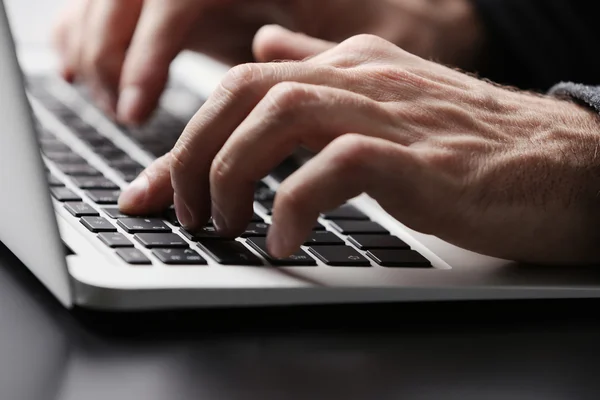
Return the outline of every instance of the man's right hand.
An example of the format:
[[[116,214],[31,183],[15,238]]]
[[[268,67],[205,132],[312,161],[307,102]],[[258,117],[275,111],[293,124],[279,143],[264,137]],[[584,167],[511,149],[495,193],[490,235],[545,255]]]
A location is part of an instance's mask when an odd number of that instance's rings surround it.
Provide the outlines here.
[[[271,62],[273,54],[282,55],[281,48],[287,48],[289,59],[299,59],[304,54],[315,54],[315,49],[291,49],[273,40],[264,41],[253,48],[253,39],[256,31],[265,24],[276,24],[333,42],[340,42],[359,33],[371,33],[390,41],[410,52],[425,58],[432,58],[467,69],[476,51],[479,30],[476,17],[469,0],[445,0],[433,1],[411,0],[125,0],[71,0],[70,5],[62,15],[55,32],[55,41],[63,62],[63,75],[68,81],[79,80],[89,87],[97,104],[107,113],[123,124],[138,125],[146,121],[154,110],[165,87],[171,62],[184,49],[198,51],[231,65],[252,61]]]

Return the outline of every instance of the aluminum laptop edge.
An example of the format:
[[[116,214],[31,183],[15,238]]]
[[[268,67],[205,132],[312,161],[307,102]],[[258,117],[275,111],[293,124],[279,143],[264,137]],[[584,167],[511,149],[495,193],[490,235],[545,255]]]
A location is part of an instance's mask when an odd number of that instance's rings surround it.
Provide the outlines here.
[[[431,268],[386,268],[371,262],[370,267],[330,266],[315,258],[318,265],[311,267],[275,267],[224,265],[209,260],[208,265],[190,266],[170,266],[161,264],[141,267],[127,264],[106,247],[59,203],[51,195],[37,136],[34,116],[54,128],[59,136],[78,145],[69,127],[61,124],[39,102],[27,95],[25,77],[30,73],[54,74],[52,53],[45,47],[40,51],[15,44],[4,3],[0,2],[0,192],[0,239],[64,306],[111,310],[130,310],[201,307],[386,302],[599,297],[600,273],[592,268],[557,268],[525,266],[463,250],[432,236],[414,232],[388,215],[375,201],[364,195],[348,201],[368,217],[402,240],[431,263]],[[201,56],[184,54],[173,64],[173,75],[200,96],[207,96],[227,68]],[[95,118],[97,125],[111,132],[113,139],[146,165],[153,160],[111,127],[110,121],[91,109],[82,111]]]

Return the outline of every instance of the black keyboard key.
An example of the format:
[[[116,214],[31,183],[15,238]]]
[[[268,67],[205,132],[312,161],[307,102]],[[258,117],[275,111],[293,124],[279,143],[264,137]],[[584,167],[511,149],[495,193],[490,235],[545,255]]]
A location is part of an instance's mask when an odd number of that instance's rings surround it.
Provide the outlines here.
[[[132,216],[121,213],[118,207],[105,207],[100,209],[105,213],[112,219],[128,218]]]
[[[57,200],[61,202],[72,201],[81,201],[81,198],[76,194],[69,189],[65,187],[53,187],[50,189],[53,197]]]
[[[142,244],[145,248],[187,248],[188,246],[187,242],[177,235],[173,233],[139,233],[134,236],[135,239]]]
[[[103,176],[96,176],[88,177],[82,176],[80,177],[73,177],[72,180],[76,186],[82,189],[95,189],[112,190],[116,190],[120,187],[107,178]]]
[[[352,235],[349,239],[350,243],[354,245],[361,250],[378,249],[409,249],[409,246],[405,242],[398,238],[394,236],[388,235]]]
[[[64,183],[58,179],[58,178],[53,175],[49,173],[47,177],[47,179],[49,186],[54,187],[60,187],[64,186]]]
[[[57,168],[67,175],[74,176],[99,176],[102,174],[96,169],[88,164],[57,164]]]
[[[364,257],[354,249],[348,246],[314,246],[309,248],[310,252],[317,257],[324,263],[331,266],[371,266],[369,260]]]
[[[368,220],[369,218],[355,207],[349,204],[345,204],[340,207],[336,209],[323,213],[322,212],[322,217],[326,219],[337,220]]]
[[[207,225],[196,232],[192,233],[185,230],[185,229],[181,228],[180,231],[184,236],[190,240],[194,241],[205,240],[232,240],[218,235],[215,226]]]
[[[261,260],[240,242],[236,241],[206,240],[199,243],[203,250],[212,258],[220,264],[229,265],[251,265],[256,266],[263,265]]]
[[[358,234],[389,234],[389,231],[384,228],[380,225],[375,222],[371,221],[357,221],[351,220],[345,221],[340,220],[338,221],[333,221],[331,227],[337,231],[345,235]]]
[[[110,233],[106,232],[98,234],[98,238],[109,247],[114,248],[130,247],[134,247],[133,243],[124,235],[120,233],[116,232]]]
[[[251,222],[264,222],[264,219],[258,215],[259,214],[254,213],[251,219]]]
[[[90,190],[85,192],[94,203],[99,204],[117,204],[121,192],[118,190]]]
[[[74,114],[69,109],[68,113],[70,114],[68,118],[68,127],[76,132],[83,131],[87,133],[88,135],[92,135],[92,131],[95,135],[100,136],[99,134],[93,127],[78,116]]]
[[[140,140],[140,146],[145,150],[157,158],[162,156],[174,147],[169,145],[161,141],[154,141],[148,140],[143,142],[143,144]]]
[[[178,227],[181,226],[176,215],[176,213],[174,209],[172,207],[165,212],[164,219],[166,220],[173,225]]]
[[[108,161],[108,164],[113,168],[120,171],[139,169],[141,169],[144,167],[142,165],[128,156],[121,158]]]
[[[269,263],[276,266],[317,266],[316,261],[302,249],[287,258],[281,259],[273,258],[268,252],[266,244],[266,238],[262,237],[252,237],[247,239],[247,243],[261,254],[262,256],[266,258]]]
[[[259,204],[265,213],[266,214],[268,215],[272,215],[273,209],[273,201],[260,201]]]
[[[250,223],[246,229],[247,230],[243,233],[242,233],[241,237],[260,236],[266,236],[268,232],[269,226],[269,225],[263,222],[264,223]]]
[[[269,187],[266,183],[262,181],[258,181],[255,185],[255,191],[257,191],[265,189],[269,189]]]
[[[155,218],[123,218],[117,220],[118,225],[126,231],[126,232],[134,234],[137,233],[150,233],[167,232],[171,232],[171,230],[162,220]]]
[[[86,163],[85,159],[78,155],[74,153],[60,152],[51,152],[45,151],[44,153],[46,157],[56,163],[60,163],[66,165],[72,164],[79,165]]]
[[[69,202],[64,205],[64,208],[68,211],[74,216],[78,218],[88,216],[99,216],[99,214],[93,207],[88,204],[81,202]]]
[[[375,249],[367,252],[367,255],[371,258],[378,264],[382,266],[389,267],[416,268],[427,268],[431,267],[431,263],[427,259],[417,252],[412,250],[384,249]]]
[[[79,220],[86,228],[92,232],[96,233],[105,232],[116,232],[117,230],[109,221],[101,217],[84,217]]]
[[[122,158],[128,155],[122,150],[111,144],[112,145],[100,146],[94,146],[94,152],[106,160],[114,160]]]
[[[70,152],[73,150],[65,144],[53,138],[39,139],[41,149],[44,153],[53,152]]]
[[[326,229],[321,223],[317,222],[316,222],[313,228],[313,231],[325,231]]]
[[[123,180],[128,183],[129,183],[136,179],[143,170],[143,169],[139,168],[137,169],[125,171],[126,170],[120,170],[120,175]]]
[[[153,250],[153,254],[161,261],[166,264],[173,265],[207,265],[207,261],[199,254],[195,251],[189,248],[185,249],[175,248],[159,248]]]
[[[304,244],[308,246],[315,245],[345,245],[344,241],[334,234],[330,232],[324,231],[316,231],[311,233],[311,235],[305,240]]]
[[[139,250],[135,248],[119,248],[116,252],[124,261],[130,264],[139,265],[148,265],[152,262]]]
[[[96,134],[87,134],[81,139],[84,141],[93,148],[98,147],[114,146],[114,144],[108,139],[99,134],[95,135]]]

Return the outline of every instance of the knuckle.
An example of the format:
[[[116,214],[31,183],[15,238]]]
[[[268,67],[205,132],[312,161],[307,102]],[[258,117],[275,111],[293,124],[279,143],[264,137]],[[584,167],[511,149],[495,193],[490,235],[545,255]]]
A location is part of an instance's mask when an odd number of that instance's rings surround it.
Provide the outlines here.
[[[385,44],[387,45],[388,42],[380,37],[372,34],[358,34],[347,39],[344,43],[350,46],[357,47],[370,47]]]
[[[221,82],[220,87],[227,92],[235,95],[241,92],[252,90],[257,81],[261,80],[264,76],[262,68],[264,68],[258,64],[246,63],[247,64],[242,64],[232,67],[225,75]]]
[[[170,155],[171,156],[170,165],[171,174],[175,177],[187,173],[190,158],[190,154],[185,144],[184,146],[179,140],[175,147],[171,150]]]
[[[201,129],[197,121],[197,117],[195,115],[186,126],[170,152],[173,163],[179,168],[184,168],[191,164],[193,156],[192,150],[197,132]]]
[[[363,136],[358,134],[346,134],[334,140],[331,145],[333,152],[331,162],[333,167],[346,172],[355,173],[360,173],[364,166],[364,162],[372,153],[371,148]]]
[[[229,174],[231,169],[229,164],[226,160],[226,157],[219,153],[216,155],[211,164],[210,171],[210,178],[211,186],[214,185],[218,186],[222,184],[227,181]]]
[[[465,142],[449,138],[450,139],[441,139],[431,140],[421,145],[418,154],[424,168],[429,171],[434,171],[438,176],[443,177],[446,183],[451,184],[454,189],[460,189],[468,187],[478,175],[480,170],[477,166],[480,161],[479,157],[464,157],[465,152],[473,153],[471,146],[480,146],[481,144]]]
[[[314,91],[299,83],[291,82],[281,82],[272,87],[265,98],[268,115],[279,115],[284,114],[287,116],[296,112],[314,101],[318,100],[318,96]]]
[[[496,92],[489,90],[489,88],[484,86],[480,86],[473,89],[468,92],[471,101],[476,105],[484,109],[488,110],[492,112],[503,113],[509,112],[509,108],[500,99],[496,94]]]

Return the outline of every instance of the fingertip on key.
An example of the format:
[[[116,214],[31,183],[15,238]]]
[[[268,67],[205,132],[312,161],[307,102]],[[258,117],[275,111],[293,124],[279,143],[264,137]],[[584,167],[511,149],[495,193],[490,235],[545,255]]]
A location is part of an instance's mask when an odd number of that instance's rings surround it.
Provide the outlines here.
[[[186,229],[191,229],[195,228],[194,225],[194,219],[190,209],[185,203],[181,197],[175,193],[174,196],[174,205],[177,218],[180,224]]]
[[[278,224],[273,224],[269,230],[267,237],[267,249],[272,256],[276,258],[284,258],[289,255],[289,244],[286,237],[284,231],[283,233]]]
[[[145,204],[146,199],[149,186],[148,178],[143,174],[139,176],[124,189],[119,198],[118,203],[120,210],[126,212],[135,210]]]

